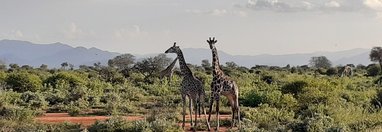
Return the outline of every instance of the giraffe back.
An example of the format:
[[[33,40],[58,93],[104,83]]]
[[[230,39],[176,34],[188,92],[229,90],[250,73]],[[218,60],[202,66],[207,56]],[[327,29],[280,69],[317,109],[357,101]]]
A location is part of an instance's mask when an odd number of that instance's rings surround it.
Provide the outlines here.
[[[198,98],[198,96],[203,95],[205,95],[205,93],[204,89],[203,84],[200,80],[193,76],[189,77],[184,77],[181,84],[181,93],[189,96],[194,99]]]

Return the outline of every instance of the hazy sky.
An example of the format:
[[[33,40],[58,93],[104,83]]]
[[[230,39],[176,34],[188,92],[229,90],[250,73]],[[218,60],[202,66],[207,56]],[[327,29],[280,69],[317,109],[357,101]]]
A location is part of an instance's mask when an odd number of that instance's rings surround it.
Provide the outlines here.
[[[204,41],[210,36],[215,36],[218,40],[217,49],[236,55],[302,53],[318,51],[333,51],[356,48],[370,48],[377,45],[382,45],[382,0],[0,0],[0,39],[8,39],[25,40],[37,43],[48,43],[61,42],[75,46],[94,47],[115,52],[141,54],[164,52],[175,41],[183,48],[208,48],[208,44]]]

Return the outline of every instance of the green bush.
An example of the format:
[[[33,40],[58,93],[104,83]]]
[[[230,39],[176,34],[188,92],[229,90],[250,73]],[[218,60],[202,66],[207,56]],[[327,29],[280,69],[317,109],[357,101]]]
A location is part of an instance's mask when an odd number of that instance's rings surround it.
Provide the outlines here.
[[[299,95],[297,94],[301,93],[303,88],[308,85],[308,83],[304,81],[294,81],[285,85],[281,88],[282,93],[286,94],[287,93],[294,95]]]
[[[55,89],[57,86],[57,85],[63,82],[68,83],[70,87],[76,87],[86,85],[86,79],[87,77],[82,74],[73,72],[59,72],[47,78],[44,82],[46,84],[53,86]]]
[[[68,106],[67,111],[70,116],[76,116],[80,115],[81,109],[81,108],[77,106],[73,103],[72,103]]]
[[[251,91],[245,94],[244,97],[240,97],[242,98],[240,104],[244,105],[242,106],[252,107],[256,107],[260,105],[262,102],[263,104],[264,96],[262,94],[257,91],[253,90],[251,90]]]
[[[269,105],[262,105],[258,108],[250,109],[248,111],[244,111],[244,113],[243,117],[248,119],[252,121],[257,123],[259,128],[263,128],[267,130],[274,131],[276,131],[277,128],[282,128],[288,124],[289,123],[294,121],[295,120],[294,117],[295,116],[294,112],[290,111],[289,111],[286,109],[280,109],[269,107]]]
[[[375,76],[379,75],[379,74],[381,71],[380,66],[379,66],[376,64],[372,65],[367,68],[367,75],[370,76]]]
[[[107,132],[124,131],[129,131],[130,124],[122,117],[113,117],[109,119],[108,119],[105,121],[98,121],[87,129],[91,132]]]
[[[326,75],[331,76],[339,75],[338,74],[338,69],[336,67],[332,67],[330,68],[326,71]]]
[[[47,103],[42,95],[38,93],[35,93],[28,91],[21,94],[21,105],[29,108],[37,110],[41,109],[45,109],[46,108],[48,103]]]
[[[4,104],[2,105],[9,104],[16,104],[20,102],[21,101],[20,99],[21,93],[18,93],[11,90],[4,90],[0,89],[0,104]]]
[[[23,92],[30,91],[35,92],[41,89],[42,87],[42,83],[41,79],[37,76],[23,71],[19,72],[17,72],[9,74],[5,80],[7,86],[15,91],[19,92]]]
[[[139,121],[129,122],[125,119],[121,117],[113,117],[104,121],[98,121],[87,129],[91,132],[110,132],[121,131],[142,132],[165,132],[182,131],[182,129],[174,122],[170,122],[163,119],[159,119],[151,122],[149,122],[145,120]]]
[[[67,95],[66,91],[65,91],[58,89],[52,89],[49,91],[45,92],[45,99],[48,103],[49,101],[49,105],[53,105],[62,104],[66,102],[67,98],[66,97]]]
[[[3,71],[0,71],[0,85],[4,85],[5,84],[6,76],[7,78],[7,73]]]
[[[6,120],[0,120],[0,131],[5,132],[32,132],[30,131],[37,132],[47,131],[62,132],[69,132],[67,131],[73,132],[77,132],[81,131],[81,125],[79,124],[75,124],[66,122],[57,124],[45,124],[33,122],[22,122]]]
[[[314,115],[314,117],[306,119],[304,122],[306,126],[305,125],[306,131],[328,131],[333,128],[334,121],[331,117],[320,114],[316,115]]]
[[[30,109],[21,107],[20,106],[8,105],[2,105],[4,106],[0,106],[0,119],[10,120],[15,121],[31,121],[37,113],[34,111]]]
[[[170,122],[164,119],[160,119],[156,120],[150,123],[151,125],[151,130],[154,132],[166,132],[170,131],[174,132],[177,131],[182,131],[182,130],[179,125],[176,125],[178,124],[174,122]]]

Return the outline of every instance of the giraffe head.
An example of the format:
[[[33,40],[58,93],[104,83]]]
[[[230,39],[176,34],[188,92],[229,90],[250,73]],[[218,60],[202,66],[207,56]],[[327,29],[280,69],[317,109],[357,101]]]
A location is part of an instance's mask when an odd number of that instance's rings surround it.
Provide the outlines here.
[[[175,44],[164,52],[167,53],[178,53],[180,49],[179,46],[176,46],[176,42],[173,43]]]
[[[210,49],[213,49],[215,47],[215,43],[217,43],[217,39],[216,41],[214,36],[211,40],[211,38],[210,36],[208,41],[207,39],[207,41],[210,47]]]

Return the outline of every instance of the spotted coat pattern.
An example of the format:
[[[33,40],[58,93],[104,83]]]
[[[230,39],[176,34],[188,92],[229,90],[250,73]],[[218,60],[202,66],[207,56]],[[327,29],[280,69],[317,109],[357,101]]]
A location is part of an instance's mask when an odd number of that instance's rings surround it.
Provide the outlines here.
[[[183,79],[181,83],[181,88],[180,90],[182,99],[183,107],[183,121],[182,126],[184,129],[185,123],[185,115],[186,111],[185,109],[186,101],[186,97],[190,98],[189,99],[189,108],[191,120],[191,126],[197,126],[197,115],[198,107],[201,107],[203,110],[206,116],[206,112],[204,108],[204,103],[205,93],[202,82],[194,76],[192,72],[187,65],[182,52],[178,45],[177,47],[175,42],[174,45],[168,49],[165,53],[176,53],[179,60],[179,64],[181,72]],[[192,114],[192,105],[193,101],[196,107],[195,110],[195,124],[193,125]],[[211,128],[210,127],[209,123],[206,118],[206,122],[207,124],[209,130]]]
[[[217,127],[216,127],[218,131],[219,127],[219,106],[220,96],[222,95],[228,98],[232,111],[232,127],[234,126],[235,122],[235,113],[237,116],[237,120],[240,128],[240,111],[238,99],[239,95],[238,87],[235,81],[234,81],[226,75],[224,73],[221,69],[217,50],[214,44],[218,41],[217,40],[209,38],[207,41],[209,45],[212,52],[212,57],[213,75],[213,79],[211,85],[211,97],[209,109],[209,114],[208,121],[210,121],[211,114],[212,110],[213,102],[216,101],[216,109]]]

